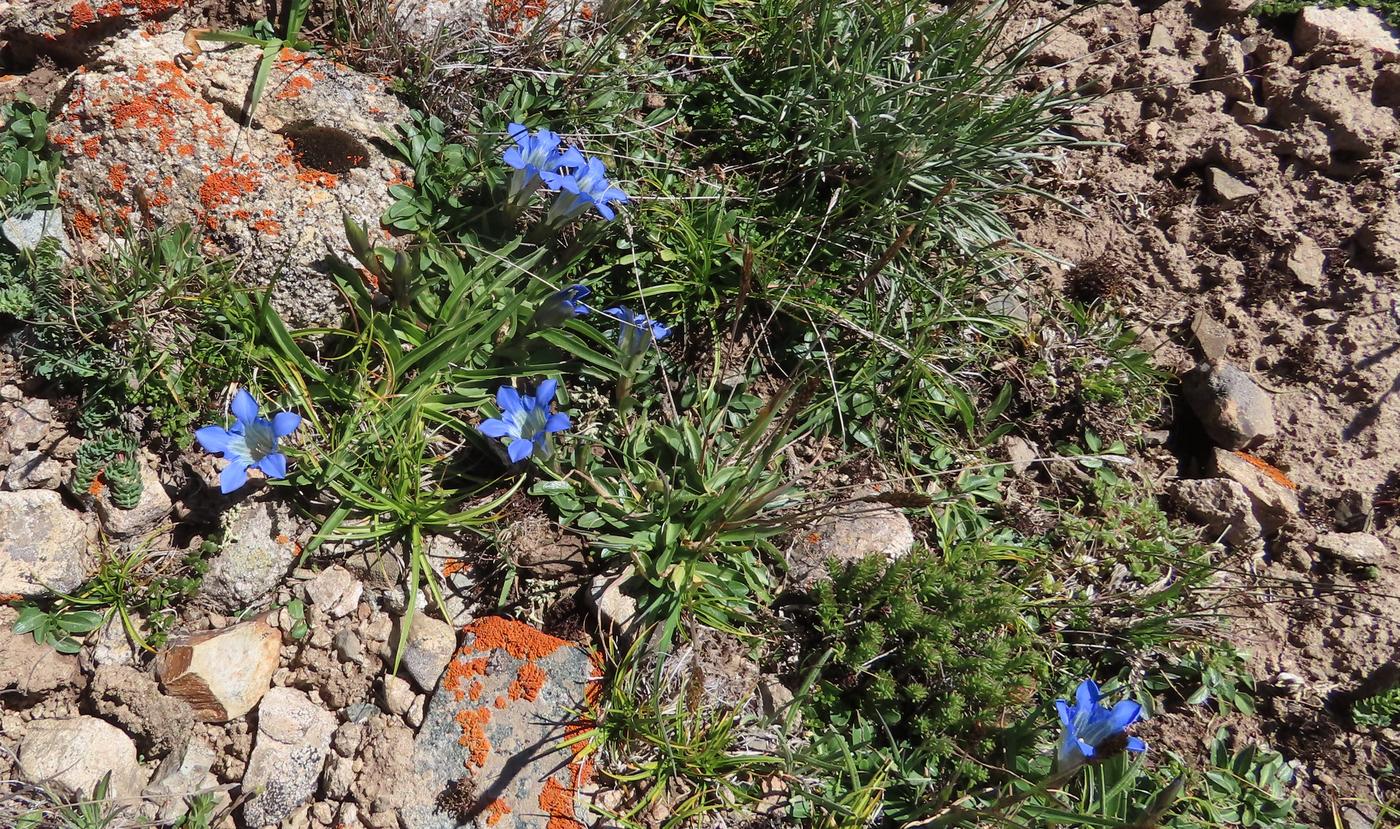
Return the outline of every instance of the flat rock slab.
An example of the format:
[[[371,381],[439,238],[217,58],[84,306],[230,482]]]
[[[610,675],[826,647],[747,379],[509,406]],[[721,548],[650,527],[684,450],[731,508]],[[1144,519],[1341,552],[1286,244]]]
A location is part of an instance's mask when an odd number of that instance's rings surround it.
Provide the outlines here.
[[[193,54],[178,31],[158,34],[138,29],[114,41],[87,70],[74,75],[70,95],[55,117],[50,138],[63,154],[61,193],[74,244],[90,255],[99,255],[123,236],[122,225],[169,228],[184,222],[200,231],[210,252],[236,256],[247,264],[240,278],[257,287],[275,283],[272,302],[293,326],[335,321],[341,300],[325,269],[329,257],[351,257],[342,222],[343,213],[369,228],[376,242],[386,241],[377,219],[392,203],[388,186],[412,181],[410,169],[386,157],[377,144],[409,115],[381,81],[330,61],[287,49],[279,54],[251,123],[244,129],[242,108],[262,53],[258,47],[206,44],[202,53]]]
[[[578,791],[589,778],[591,764],[577,759],[582,743],[564,747],[563,741],[589,727],[579,721],[580,712],[590,710],[599,672],[588,652],[519,622],[489,616],[463,628],[464,646],[457,651],[427,709],[425,721],[415,743],[414,766],[422,777],[424,800],[401,810],[403,823],[412,829],[465,829],[477,826],[506,829],[549,826],[553,829],[582,829],[591,819]]]
[[[19,771],[23,778],[38,785],[57,783],[79,796],[89,796],[103,776],[111,772],[110,797],[129,798],[139,795],[149,774],[138,762],[136,748],[132,740],[122,731],[100,719],[86,716],[73,718],[37,720],[29,724],[19,750]]]

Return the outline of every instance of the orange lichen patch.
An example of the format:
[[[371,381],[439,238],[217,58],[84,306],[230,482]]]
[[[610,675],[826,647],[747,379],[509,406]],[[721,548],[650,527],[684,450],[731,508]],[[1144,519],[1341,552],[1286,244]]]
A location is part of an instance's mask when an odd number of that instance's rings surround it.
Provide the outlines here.
[[[465,559],[449,559],[443,566],[442,574],[444,578],[449,578],[457,573],[470,568],[470,564]],[[375,286],[377,288],[377,280]]]
[[[506,815],[512,811],[506,803],[501,799],[497,798],[488,806],[486,811],[487,817],[486,821],[488,826],[494,826]]]
[[[7,604],[17,602],[23,599],[25,597],[20,594],[0,594],[0,604]]]
[[[87,239],[91,239],[95,237],[98,226],[97,220],[95,216],[81,208],[77,208],[74,213],[71,221],[73,229],[78,236]]]
[[[282,232],[282,224],[276,220],[268,219],[263,219],[251,223],[252,228],[262,234],[269,236],[279,236]]]
[[[478,680],[473,680],[467,691],[468,695],[473,702],[479,701],[480,698],[484,690],[483,684]]]
[[[128,169],[127,165],[121,162],[114,162],[108,171],[108,184],[114,192],[119,193],[124,190],[128,176]]]
[[[1261,471],[1270,478],[1281,485],[1291,490],[1297,490],[1299,486],[1280,470],[1263,460],[1242,451],[1233,451],[1236,455]]]
[[[460,702],[466,697],[466,689],[464,683],[476,676],[484,675],[489,661],[483,657],[475,659],[465,659],[455,658],[450,661],[442,681],[443,687],[452,692],[456,700]]]
[[[178,155],[185,157],[193,157],[195,150],[193,144],[181,144],[176,149]]]
[[[230,203],[239,197],[255,190],[259,184],[259,177],[253,174],[229,171],[213,171],[207,175],[204,182],[199,189],[199,197],[202,204],[208,209],[213,211]]]
[[[97,8],[97,14],[103,19],[115,17],[121,14],[122,10],[122,3],[115,0]]]
[[[822,534],[814,531],[810,533],[806,536],[806,540],[810,543],[815,544],[821,541],[822,537]]]
[[[580,15],[583,20],[590,21],[594,18],[594,10],[591,4],[585,3],[580,6]]]
[[[285,545],[290,542],[290,538],[284,533],[279,533],[275,538],[276,543],[280,545]]]
[[[539,805],[548,819],[545,829],[583,829],[583,824],[575,818],[573,792],[551,776],[546,781],[539,797]]]
[[[84,139],[82,146],[83,154],[90,159],[96,159],[100,152],[101,141],[100,137],[94,135]]]
[[[494,702],[495,707],[498,709],[504,709],[507,705],[507,701],[506,697],[502,696],[497,696]]]
[[[322,171],[311,169],[301,171],[297,176],[298,180],[304,183],[330,188],[335,187],[338,182],[338,177],[334,174]]]
[[[532,662],[525,662],[520,667],[517,674],[517,679],[513,681],[509,687],[509,695],[512,700],[517,700],[523,698],[529,701],[534,701],[543,687],[548,681],[548,676],[545,672]]]
[[[101,495],[105,488],[104,476],[104,472],[99,471],[94,477],[87,490],[87,493],[95,497]]]
[[[291,77],[276,93],[275,97],[281,99],[293,99],[312,89],[315,84],[309,76],[299,74]]]
[[[183,0],[136,0],[135,4],[141,17],[147,19],[157,17],[168,13],[172,13],[181,7]]]
[[[73,6],[70,16],[70,26],[74,29],[78,29],[96,22],[97,16],[92,7],[86,0],[82,0]]]
[[[525,660],[538,660],[549,656],[568,643],[561,639],[548,635],[520,622],[494,616],[484,618],[463,628],[464,632],[473,634],[473,640],[465,649],[477,653],[503,649],[514,658]]]
[[[463,731],[458,743],[468,749],[471,763],[479,768],[483,766],[490,751],[491,746],[484,729],[491,716],[490,707],[462,709],[454,718]]]

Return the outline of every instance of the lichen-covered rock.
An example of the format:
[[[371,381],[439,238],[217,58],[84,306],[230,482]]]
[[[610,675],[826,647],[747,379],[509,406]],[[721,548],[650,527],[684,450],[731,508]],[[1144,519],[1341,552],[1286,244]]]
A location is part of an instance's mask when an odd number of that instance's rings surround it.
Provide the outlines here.
[[[588,652],[519,622],[489,616],[464,628],[464,646],[456,653],[427,709],[426,718],[415,744],[413,765],[421,777],[415,800],[400,810],[401,823],[412,829],[465,829],[479,823],[499,829],[551,826],[582,827],[590,820],[578,790],[588,782],[591,764],[578,758],[581,742],[565,748],[560,743],[588,726],[577,722],[578,713],[592,707],[598,671]]]
[[[273,304],[294,325],[336,320],[340,297],[325,272],[329,257],[351,257],[341,218],[345,214],[379,234],[378,218],[392,203],[387,187],[411,180],[409,168],[386,157],[375,144],[408,116],[406,108],[388,93],[383,82],[331,61],[286,49],[279,54],[250,126],[241,126],[242,107],[262,51],[255,47],[210,46],[198,55],[191,54],[179,32],[134,31],[111,44],[89,70],[75,74],[70,95],[56,116],[50,138],[63,153],[62,196],[74,243],[90,253],[100,252],[122,235],[121,224],[151,227],[187,223],[201,231],[210,250],[238,256],[246,264],[238,273],[253,285],[274,284]]]
[[[335,717],[310,700],[305,693],[291,688],[277,688],[268,692],[259,707],[257,739],[242,780],[243,793],[252,796],[243,806],[242,812],[245,825],[252,827],[279,825],[300,805],[314,794],[336,725]]]
[[[833,559],[842,563],[854,562],[873,554],[883,555],[893,560],[909,554],[915,541],[911,524],[900,510],[875,500],[878,495],[867,495],[850,502],[837,505],[808,532],[799,536],[788,555],[789,574],[794,585],[805,590],[827,576],[827,563]]]
[[[231,612],[257,606],[280,584],[297,554],[298,525],[286,506],[273,498],[242,505],[228,516],[220,551],[212,560],[201,587],[201,594],[222,610]]]
[[[20,56],[44,55],[66,65],[74,65],[83,61],[97,44],[126,28],[169,18],[186,5],[185,0],[0,0],[0,37],[9,41],[11,50]]]
[[[596,4],[587,0],[391,0],[389,7],[397,25],[407,36],[427,45],[440,38],[474,37],[505,44],[544,34],[578,34],[589,28],[595,19]]]
[[[84,581],[91,563],[89,547],[96,531],[84,521],[82,515],[66,506],[57,492],[45,490],[26,490],[18,492],[0,492],[0,596],[35,596],[50,590],[70,593]]]

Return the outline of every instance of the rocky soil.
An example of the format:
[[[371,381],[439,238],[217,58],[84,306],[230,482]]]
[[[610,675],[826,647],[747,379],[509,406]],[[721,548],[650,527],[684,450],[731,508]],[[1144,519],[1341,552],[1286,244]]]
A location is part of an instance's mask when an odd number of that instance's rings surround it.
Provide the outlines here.
[[[1170,2],[1143,7],[1114,2],[1075,15],[1040,47],[1036,85],[1081,88],[1095,97],[1076,117],[1075,134],[1088,141],[1113,143],[1062,152],[1039,183],[1066,200],[1065,208],[1038,202],[1015,215],[1021,238],[1055,258],[1032,266],[1042,282],[1081,301],[1107,301],[1128,309],[1156,363],[1181,378],[1178,411],[1167,447],[1150,457],[1177,508],[1239,553],[1221,577],[1232,637],[1248,652],[1251,671],[1268,697],[1259,719],[1238,724],[1243,736],[1259,733],[1299,763],[1305,816],[1318,823],[1347,808],[1366,826],[1374,816],[1374,782],[1400,761],[1400,733],[1347,729],[1345,703],[1394,683],[1400,671],[1400,300],[1400,40],[1369,11],[1307,9],[1293,18],[1265,21],[1246,14],[1247,1]],[[1181,713],[1165,726],[1179,746],[1197,751],[1216,726]],[[1029,19],[1056,17],[1059,7],[1043,2],[1026,8]]]

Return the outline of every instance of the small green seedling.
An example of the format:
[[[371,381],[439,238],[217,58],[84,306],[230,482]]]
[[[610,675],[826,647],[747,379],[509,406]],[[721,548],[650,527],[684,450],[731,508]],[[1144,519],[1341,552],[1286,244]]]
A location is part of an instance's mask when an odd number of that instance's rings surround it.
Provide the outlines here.
[[[286,609],[291,617],[295,620],[290,633],[294,640],[300,640],[306,637],[309,633],[309,629],[305,619],[305,606],[302,601],[294,599],[286,605]]]

